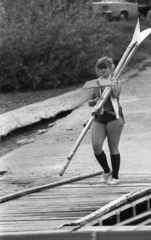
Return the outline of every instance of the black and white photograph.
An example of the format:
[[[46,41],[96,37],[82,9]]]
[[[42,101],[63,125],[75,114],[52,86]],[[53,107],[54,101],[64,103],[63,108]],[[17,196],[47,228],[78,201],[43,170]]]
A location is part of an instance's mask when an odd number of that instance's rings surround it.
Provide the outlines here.
[[[0,0],[0,240],[100,240],[151,240],[151,235],[151,0]]]

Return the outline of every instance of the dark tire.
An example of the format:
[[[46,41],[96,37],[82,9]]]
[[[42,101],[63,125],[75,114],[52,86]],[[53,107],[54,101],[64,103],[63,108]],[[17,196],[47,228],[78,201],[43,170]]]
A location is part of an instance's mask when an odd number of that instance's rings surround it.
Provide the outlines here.
[[[128,12],[124,11],[120,13],[120,20],[128,20]]]

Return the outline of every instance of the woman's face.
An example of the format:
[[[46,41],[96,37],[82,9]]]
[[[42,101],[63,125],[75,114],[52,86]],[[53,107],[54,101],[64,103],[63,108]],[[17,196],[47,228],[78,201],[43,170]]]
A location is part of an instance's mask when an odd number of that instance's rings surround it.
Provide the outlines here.
[[[99,69],[97,70],[98,76],[104,78],[108,78],[112,71],[113,70],[109,67],[107,68]]]

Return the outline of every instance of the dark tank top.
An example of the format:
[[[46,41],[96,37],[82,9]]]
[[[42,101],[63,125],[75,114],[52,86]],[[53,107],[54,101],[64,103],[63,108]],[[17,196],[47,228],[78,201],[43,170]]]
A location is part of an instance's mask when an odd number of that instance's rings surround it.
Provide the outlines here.
[[[112,111],[110,110],[114,111],[114,109],[110,98],[109,96],[104,105],[104,109],[110,111],[108,110]]]
[[[103,108],[108,111],[113,111],[114,113],[114,109],[111,101],[110,96],[109,96],[104,105]],[[100,94],[98,89],[96,87],[95,92],[95,96],[96,98],[101,96],[100,95]],[[118,104],[119,106],[119,98],[117,98]]]

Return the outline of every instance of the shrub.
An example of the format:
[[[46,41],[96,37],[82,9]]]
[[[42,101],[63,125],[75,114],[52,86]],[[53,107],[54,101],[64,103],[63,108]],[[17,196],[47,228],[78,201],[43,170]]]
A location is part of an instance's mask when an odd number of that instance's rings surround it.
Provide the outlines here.
[[[80,2],[75,0],[69,1],[65,0],[60,2],[49,0],[17,0],[13,1],[9,0],[3,0],[3,21],[1,24],[1,33],[0,52],[1,56],[0,67],[0,85],[1,91],[5,90],[9,90],[44,89],[62,87],[78,84],[95,77],[94,68],[95,63],[98,58],[105,55],[115,58],[119,60],[128,44],[131,38],[136,23],[129,23],[109,22],[105,19],[101,17],[95,18],[92,13],[91,5],[88,1],[84,0]],[[127,30],[128,28],[128,34],[125,34]]]

